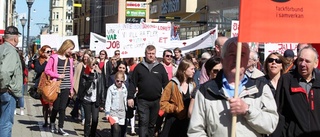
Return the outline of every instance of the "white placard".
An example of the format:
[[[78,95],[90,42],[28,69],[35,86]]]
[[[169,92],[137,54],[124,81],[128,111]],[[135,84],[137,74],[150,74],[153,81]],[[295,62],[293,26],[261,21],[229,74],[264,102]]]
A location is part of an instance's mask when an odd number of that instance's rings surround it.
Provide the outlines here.
[[[169,41],[170,41],[171,27],[171,23],[144,23],[140,24],[106,24],[106,42],[105,49],[110,57],[114,55],[114,50],[120,50],[120,58],[135,57],[143,57],[145,48],[147,45],[152,44],[159,50],[158,47],[166,46],[170,46]],[[136,52],[136,49],[132,50],[134,46],[135,48],[143,49],[143,51]],[[157,53],[157,57],[162,55]]]
[[[239,25],[239,21],[235,20],[232,20],[231,25],[231,37],[238,37]]]
[[[264,56],[265,60],[266,58],[270,53],[277,52],[283,55],[285,51],[285,50],[290,49],[292,49],[295,55],[297,55],[296,50],[297,44],[299,43],[265,43],[264,46]]]
[[[64,41],[68,39],[72,40],[74,42],[75,46],[75,48],[71,51],[79,51],[78,35],[77,37],[77,35],[73,36],[66,36],[62,37],[56,34],[50,34],[52,35],[45,34],[47,35],[41,35],[40,37],[41,45],[40,43],[41,47],[44,45],[48,45],[52,48],[58,50],[61,46]]]

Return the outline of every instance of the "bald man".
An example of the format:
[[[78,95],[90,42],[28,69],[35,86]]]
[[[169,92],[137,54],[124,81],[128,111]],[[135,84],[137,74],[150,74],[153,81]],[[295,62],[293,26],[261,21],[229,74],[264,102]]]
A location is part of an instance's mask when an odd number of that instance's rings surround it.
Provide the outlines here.
[[[221,51],[223,44],[229,39],[226,37],[220,36],[222,37],[218,37],[215,41],[215,46],[213,52],[213,56],[212,54],[213,58],[215,56],[221,56]],[[202,84],[209,80],[209,78],[206,72],[205,66],[204,68],[205,63],[204,62],[201,68],[201,70],[199,84]]]

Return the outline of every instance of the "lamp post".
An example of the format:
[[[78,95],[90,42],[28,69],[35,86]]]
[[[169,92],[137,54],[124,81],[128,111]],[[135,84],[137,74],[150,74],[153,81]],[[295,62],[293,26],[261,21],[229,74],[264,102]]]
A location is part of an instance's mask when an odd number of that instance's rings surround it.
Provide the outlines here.
[[[21,18],[20,20],[22,27],[22,51],[24,51],[24,28],[27,21],[27,19],[25,19],[25,17]]]
[[[30,54],[27,52],[29,52],[28,49],[29,48],[28,44],[29,40],[30,26],[30,12],[32,5],[34,2],[34,0],[26,0],[28,7],[28,18],[27,33],[27,40],[26,44],[27,42],[26,47],[26,55]]]

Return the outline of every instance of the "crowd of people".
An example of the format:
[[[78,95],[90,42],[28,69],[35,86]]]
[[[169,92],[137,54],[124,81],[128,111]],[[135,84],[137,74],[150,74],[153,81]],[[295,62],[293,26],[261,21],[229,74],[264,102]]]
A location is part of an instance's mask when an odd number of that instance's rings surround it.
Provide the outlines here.
[[[190,52],[183,56],[181,49],[165,50],[161,59],[156,57],[157,48],[149,44],[145,49],[145,58],[120,58],[120,51],[116,50],[113,56],[109,57],[106,51],[102,50],[95,56],[91,50],[82,50],[76,53],[72,51],[75,45],[71,40],[64,41],[59,49],[54,53],[50,45],[44,45],[38,50],[39,57],[34,61],[35,79],[35,87],[37,87],[42,73],[47,74],[52,79],[61,80],[59,95],[53,103],[40,98],[43,107],[44,127],[49,127],[51,132],[63,135],[69,135],[64,129],[65,110],[70,99],[75,103],[70,114],[73,118],[81,120],[84,130],[84,137],[94,137],[96,133],[100,111],[104,113],[106,119],[111,123],[111,137],[124,137],[127,133],[127,128],[131,125],[131,135],[138,135],[142,137],[150,137],[154,136],[167,137],[230,136],[232,128],[232,116],[237,116],[236,127],[236,136],[261,137],[265,136],[278,137],[292,137],[317,136],[320,132],[320,95],[319,91],[320,77],[318,67],[318,52],[309,44],[297,44],[297,57],[292,50],[287,50],[283,55],[276,52],[270,53],[262,63],[257,51],[252,50],[247,43],[242,43],[239,84],[236,88],[236,71],[237,37],[230,38],[219,36],[214,44],[214,49],[212,53],[206,52],[202,54],[200,59]],[[18,54],[16,48],[19,33],[17,28],[11,26],[5,29],[5,43],[0,46],[0,80],[1,86],[0,99],[0,137],[11,136],[11,132],[17,99],[20,104],[20,114],[23,115],[23,87],[26,83],[26,69],[22,54]],[[139,117],[138,132],[135,131],[135,116]],[[57,115],[59,115],[57,129],[56,124]],[[238,89],[237,96],[234,89]]]

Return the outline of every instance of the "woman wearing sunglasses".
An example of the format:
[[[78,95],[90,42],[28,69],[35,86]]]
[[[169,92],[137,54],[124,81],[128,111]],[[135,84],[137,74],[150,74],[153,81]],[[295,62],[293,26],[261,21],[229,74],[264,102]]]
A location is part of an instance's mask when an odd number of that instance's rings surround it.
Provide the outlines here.
[[[52,53],[52,50],[50,46],[46,45],[45,45],[41,47],[38,52],[39,52],[39,58],[35,60],[35,68],[34,68],[36,73],[35,80],[35,87],[38,87],[39,82],[40,78],[40,77],[46,66],[47,62],[50,57]],[[47,127],[48,125],[48,118],[50,114],[51,116],[52,106],[53,108],[53,103],[49,103],[44,100],[41,97],[40,99],[42,106],[42,111],[44,119],[44,122],[43,127]]]
[[[286,59],[280,54],[276,52],[272,52],[274,53],[269,54],[266,59],[264,63],[264,67],[265,77],[269,82],[268,84],[270,87],[274,95],[276,90],[278,81],[280,77],[285,71],[285,67],[287,63]]]
[[[105,88],[104,89],[105,86],[103,82],[103,78],[101,69],[99,67],[99,63],[96,59],[92,58],[91,57],[88,61],[87,66],[82,75],[81,74],[81,79],[80,83],[84,85],[84,88],[79,89],[78,93],[80,97],[78,97],[82,100],[82,104],[84,109],[85,118],[84,129],[84,136],[87,137],[93,137],[95,136],[98,123],[99,113],[99,107],[102,100],[103,96],[102,94]]]

